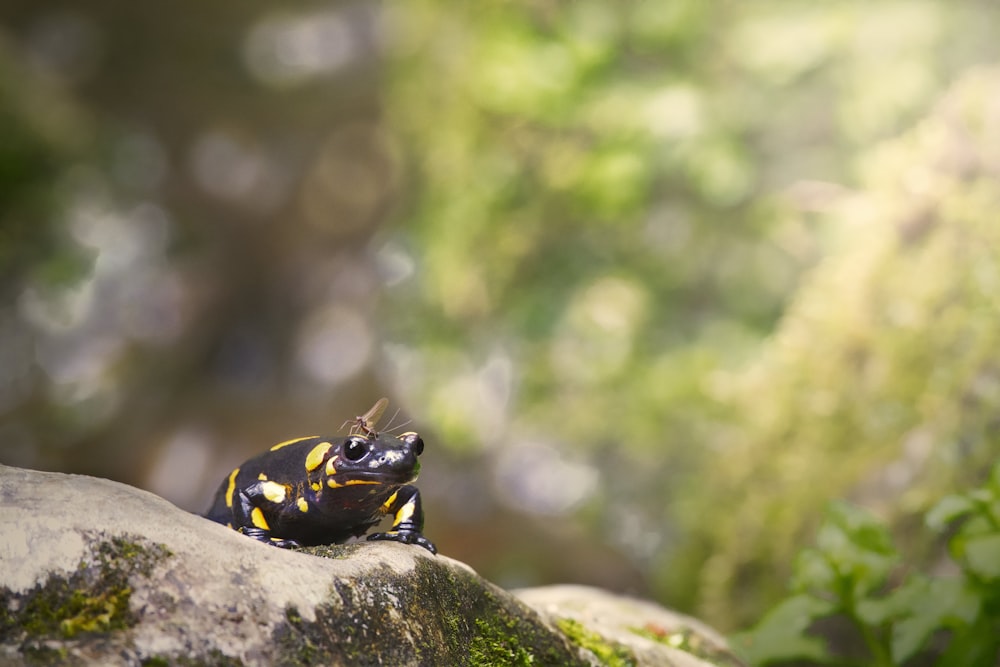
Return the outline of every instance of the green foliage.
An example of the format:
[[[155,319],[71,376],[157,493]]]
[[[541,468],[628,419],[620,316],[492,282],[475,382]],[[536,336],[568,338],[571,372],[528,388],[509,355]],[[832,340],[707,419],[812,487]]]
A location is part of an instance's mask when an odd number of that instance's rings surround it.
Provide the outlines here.
[[[719,453],[711,470],[712,493],[700,494],[704,479],[693,477],[685,517],[692,533],[700,536],[704,565],[698,582],[702,614],[725,626],[749,622],[754,613],[780,593],[772,571],[781,573],[831,498],[849,497],[876,509],[895,526],[924,511],[948,490],[969,483],[999,456],[1000,439],[995,416],[1000,409],[996,356],[1000,335],[995,323],[997,285],[1000,274],[1000,229],[994,219],[1000,196],[997,167],[988,156],[1000,148],[996,138],[1000,117],[990,110],[999,72],[985,70],[971,73],[945,97],[925,121],[896,140],[870,150],[860,162],[864,189],[844,197],[826,213],[837,231],[834,248],[803,281],[775,333],[751,365],[717,375],[715,385],[733,410],[727,417],[729,433],[714,433]],[[904,535],[916,555],[926,549],[926,535]],[[704,521],[718,506],[728,509]],[[762,574],[760,563],[776,565]]]
[[[796,561],[791,596],[772,609],[755,628],[733,639],[754,666],[796,660],[818,665],[853,664],[883,666],[902,665],[917,656],[941,666],[989,667],[995,664],[1000,646],[1000,467],[998,463],[987,485],[963,494],[944,497],[926,516],[926,526],[938,537],[944,537],[957,572],[948,576],[930,575],[902,567],[887,528],[863,510],[842,503],[832,504],[819,531],[816,548],[802,551]],[[842,637],[838,646],[823,640],[813,632],[818,623],[831,618],[846,619],[864,647],[862,657],[853,657]]]
[[[999,409],[988,364],[997,345],[988,296],[975,282],[994,273],[999,245],[993,223],[988,162],[969,165],[986,175],[975,196],[950,170],[961,155],[980,153],[951,123],[977,134],[992,121],[974,102],[888,151],[870,148],[922,117],[964,66],[993,58],[997,41],[983,29],[985,6],[928,2],[839,3],[603,2],[542,3],[521,1],[467,5],[420,0],[388,8],[393,34],[387,120],[407,149],[414,188],[392,240],[413,262],[413,273],[389,294],[386,322],[397,353],[398,392],[436,429],[446,447],[490,459],[523,444],[525,461],[538,441],[594,471],[597,482],[579,497],[593,535],[624,550],[654,581],[654,593],[725,628],[745,622],[780,591],[781,571],[829,498],[844,497],[894,462],[904,470],[904,507],[914,512],[964,467],[975,468],[992,451],[987,417]],[[986,389],[968,422],[964,395],[974,386]],[[974,44],[956,60],[940,56],[958,43]],[[937,480],[925,471],[942,459],[945,473]],[[531,509],[531,495],[506,493],[510,497]],[[571,486],[575,480],[552,477],[548,487]],[[956,452],[966,445],[975,451],[966,464]]]
[[[946,76],[932,56],[953,28],[974,40],[983,17],[930,2],[847,3],[794,7],[778,1],[735,6],[717,2],[609,3],[590,0],[568,3],[507,2],[468,6],[424,0],[388,8],[393,34],[393,76],[387,90],[389,122],[409,149],[416,186],[396,237],[418,262],[414,279],[392,295],[391,332],[418,360],[422,382],[402,381],[400,390],[430,415],[452,446],[480,446],[504,435],[482,425],[484,408],[470,397],[470,379],[493,355],[510,355],[518,371],[514,429],[542,430],[585,451],[612,437],[645,459],[663,458],[661,433],[668,427],[677,442],[699,437],[718,410],[705,376],[749,354],[774,325],[800,274],[823,248],[808,227],[773,196],[800,179],[850,180],[854,148],[888,136],[924,111]],[[857,36],[888,30],[900,38],[877,49]],[[637,308],[615,309],[620,293]]]
[[[64,180],[71,164],[82,157],[92,140],[92,128],[84,114],[63,91],[42,81],[20,62],[16,51],[10,49],[0,31],[0,303],[15,296],[30,276],[44,285],[66,284],[79,279],[88,263],[84,253],[67,241],[65,225],[59,214],[65,198]]]

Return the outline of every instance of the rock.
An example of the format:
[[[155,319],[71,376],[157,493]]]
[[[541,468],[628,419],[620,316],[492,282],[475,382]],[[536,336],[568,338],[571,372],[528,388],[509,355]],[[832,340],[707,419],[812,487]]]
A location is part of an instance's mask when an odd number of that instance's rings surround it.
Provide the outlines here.
[[[725,639],[714,630],[697,619],[674,612],[650,602],[613,594],[590,587],[574,585],[558,585],[513,591],[518,598],[537,611],[549,622],[560,629],[577,644],[589,648],[607,664],[668,665],[679,667],[697,667],[707,665],[722,665],[734,667],[742,664],[728,649]],[[620,663],[607,657],[622,655]]]
[[[647,603],[580,587],[556,587],[508,593],[479,577],[465,564],[415,547],[382,541],[287,551],[262,544],[176,507],[153,494],[104,479],[0,467],[0,664],[168,665],[173,664],[250,665],[686,665],[738,665],[717,635],[702,624]]]

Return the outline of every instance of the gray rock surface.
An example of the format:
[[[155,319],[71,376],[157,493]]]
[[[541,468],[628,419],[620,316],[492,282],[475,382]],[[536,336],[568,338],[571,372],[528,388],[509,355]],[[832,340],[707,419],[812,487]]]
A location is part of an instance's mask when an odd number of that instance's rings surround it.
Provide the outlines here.
[[[217,665],[383,664],[388,665],[735,665],[720,637],[694,619],[678,616],[656,605],[580,587],[557,587],[520,591],[515,596],[487,582],[462,563],[415,547],[387,542],[355,544],[295,551],[270,547],[177,508],[153,494],[104,479],[0,467],[0,664]]]
[[[730,651],[724,638],[712,628],[695,618],[674,612],[648,601],[617,595],[591,587],[575,585],[556,585],[511,591],[514,595],[541,614],[547,621],[571,635],[579,632],[599,634],[602,642],[611,647],[621,647],[637,665],[668,665],[678,667],[699,667],[707,664],[737,666],[741,663]]]

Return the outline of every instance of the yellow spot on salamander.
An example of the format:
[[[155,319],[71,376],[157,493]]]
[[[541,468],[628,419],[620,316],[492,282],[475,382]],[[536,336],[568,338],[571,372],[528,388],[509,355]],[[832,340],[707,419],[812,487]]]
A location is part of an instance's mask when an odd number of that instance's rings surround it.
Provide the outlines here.
[[[327,463],[325,470],[326,476],[332,476],[336,474],[336,469],[335,464],[338,458],[337,456],[333,456]]]
[[[235,480],[241,468],[236,468],[230,473],[228,486],[225,498],[227,507],[232,508],[233,504],[233,496],[235,489]]]
[[[311,488],[315,491],[320,491],[322,487],[322,486],[319,482],[315,482],[311,484]]]
[[[332,443],[324,441],[316,445],[307,455],[305,461],[305,467],[307,471],[311,472],[321,465],[325,456],[332,446]]]
[[[332,478],[327,480],[327,485],[331,488],[335,488],[354,485],[378,485],[382,483],[374,480],[350,479],[342,483],[339,483]]]
[[[317,437],[318,436],[305,436],[291,439],[277,444],[271,447],[269,451],[274,451],[286,446],[291,445],[295,443]]]
[[[395,502],[397,498],[398,491],[392,494],[385,502],[380,509],[382,514],[386,514],[390,511],[391,507]]]
[[[308,504],[305,498],[299,497],[296,502],[298,509],[305,514],[308,510]]]
[[[266,499],[275,503],[280,503],[284,501],[286,496],[287,488],[286,486],[272,481],[266,481],[261,484],[261,490]]]
[[[258,480],[265,481],[268,479],[266,474],[262,472],[258,476]]]
[[[258,506],[251,511],[251,521],[255,527],[265,530],[269,530],[269,526],[261,510]]]
[[[415,507],[414,503],[410,502],[404,504],[395,515],[394,520],[394,527],[410,519],[413,515]]]

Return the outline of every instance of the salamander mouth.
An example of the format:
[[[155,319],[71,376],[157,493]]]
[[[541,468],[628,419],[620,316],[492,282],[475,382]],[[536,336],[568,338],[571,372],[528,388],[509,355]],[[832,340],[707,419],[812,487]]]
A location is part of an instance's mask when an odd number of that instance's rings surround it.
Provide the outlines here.
[[[338,487],[361,485],[402,485],[414,481],[417,477],[418,469],[408,471],[394,472],[349,472],[340,473],[328,478],[327,486]]]

